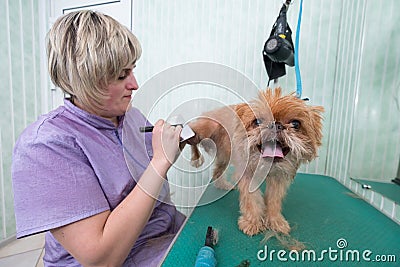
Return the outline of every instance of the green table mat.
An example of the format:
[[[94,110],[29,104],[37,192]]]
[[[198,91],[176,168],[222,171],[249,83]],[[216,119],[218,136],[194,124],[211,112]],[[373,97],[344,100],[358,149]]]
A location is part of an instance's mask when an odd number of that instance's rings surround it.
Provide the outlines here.
[[[175,242],[162,266],[194,266],[198,251],[203,246],[207,227],[211,226],[219,231],[219,241],[214,248],[219,266],[237,266],[244,260],[248,260],[251,266],[280,266],[289,264],[295,266],[364,266],[368,265],[391,266],[400,266],[400,226],[388,218],[364,201],[353,194],[345,187],[333,178],[319,175],[298,174],[289,190],[283,206],[283,214],[291,226],[291,239],[300,241],[304,245],[305,249],[301,251],[292,251],[286,247],[274,237],[264,242],[265,233],[250,237],[244,234],[238,229],[237,222],[239,215],[238,191],[234,190],[218,200],[209,204],[195,208]],[[219,190],[210,186],[204,196],[209,192]]]

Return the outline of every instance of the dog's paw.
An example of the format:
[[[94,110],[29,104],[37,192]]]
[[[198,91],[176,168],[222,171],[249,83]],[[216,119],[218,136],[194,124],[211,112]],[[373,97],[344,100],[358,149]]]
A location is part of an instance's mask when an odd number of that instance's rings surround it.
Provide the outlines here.
[[[233,189],[234,187],[234,185],[233,185],[224,178],[226,177],[219,177],[218,179],[214,180],[214,186],[219,189],[228,191]]]
[[[280,216],[267,217],[265,220],[265,225],[267,229],[277,232],[282,233],[287,235],[290,231],[290,227],[288,223],[282,215],[278,215]]]
[[[243,216],[240,216],[238,220],[238,225],[240,230],[244,232],[246,234],[250,236],[256,235],[257,234],[266,230],[265,223],[264,223],[262,218],[255,219],[253,218],[247,218]]]
[[[196,159],[193,159],[192,157],[191,161],[191,165],[196,168],[198,168],[204,163],[204,159],[203,155],[200,155],[200,157]]]

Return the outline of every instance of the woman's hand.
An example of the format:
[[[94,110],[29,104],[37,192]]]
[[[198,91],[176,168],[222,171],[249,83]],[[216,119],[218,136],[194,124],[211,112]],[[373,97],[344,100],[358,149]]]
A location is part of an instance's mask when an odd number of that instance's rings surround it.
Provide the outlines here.
[[[180,154],[179,144],[180,140],[180,135],[182,128],[181,126],[172,126],[168,123],[163,120],[158,120],[154,126],[153,133],[152,141],[153,153],[153,158],[152,163],[164,168],[159,171],[167,171],[172,165]]]

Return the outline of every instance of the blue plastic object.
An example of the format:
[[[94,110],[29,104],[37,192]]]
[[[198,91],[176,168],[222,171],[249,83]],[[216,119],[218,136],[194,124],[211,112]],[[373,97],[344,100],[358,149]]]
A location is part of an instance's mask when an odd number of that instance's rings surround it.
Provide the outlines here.
[[[196,259],[195,267],[214,267],[217,265],[217,261],[215,257],[215,254],[214,249],[208,246],[203,246],[199,251],[199,252]]]

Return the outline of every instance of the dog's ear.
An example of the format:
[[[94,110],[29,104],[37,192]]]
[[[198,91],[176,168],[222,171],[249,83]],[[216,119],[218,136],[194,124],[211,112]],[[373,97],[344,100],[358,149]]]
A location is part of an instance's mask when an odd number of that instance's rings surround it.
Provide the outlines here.
[[[322,125],[324,108],[321,106],[309,106],[309,112],[310,122],[313,130],[314,136],[313,140],[315,145],[318,147],[322,144],[322,136],[323,138],[322,129]]]
[[[235,106],[235,111],[239,117],[239,118],[243,116],[244,114],[248,112],[249,108],[250,109],[248,104],[246,103],[240,103]]]
[[[235,111],[238,117],[247,131],[251,127],[253,127],[253,124],[256,118],[255,114],[253,110],[249,104],[245,103],[243,103],[236,105],[235,110]]]

